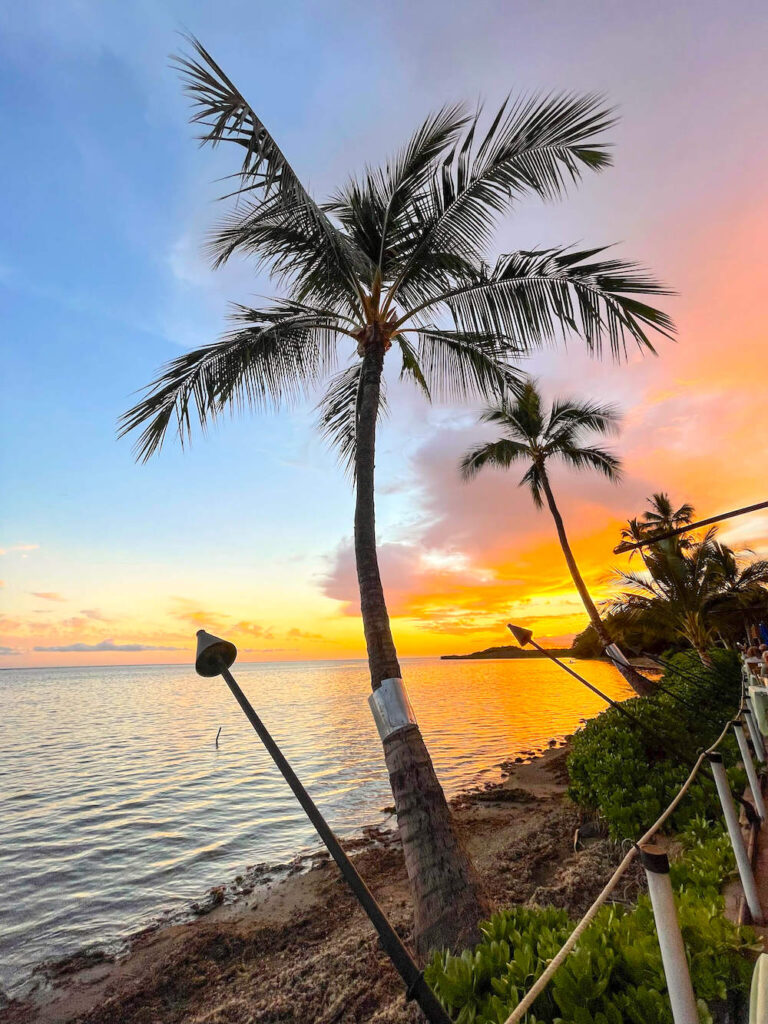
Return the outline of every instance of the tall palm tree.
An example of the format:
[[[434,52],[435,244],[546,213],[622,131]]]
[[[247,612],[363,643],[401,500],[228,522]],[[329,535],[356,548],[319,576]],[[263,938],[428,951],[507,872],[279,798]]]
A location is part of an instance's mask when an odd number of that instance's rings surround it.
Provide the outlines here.
[[[556,399],[548,411],[544,409],[541,395],[535,382],[528,380],[515,400],[502,402],[491,407],[483,414],[482,421],[500,425],[502,438],[468,450],[461,463],[461,473],[466,480],[472,479],[485,465],[506,469],[520,461],[529,465],[519,484],[528,486],[536,508],[542,508],[545,499],[554,521],[568,569],[603,650],[611,647],[614,642],[593,601],[575,560],[552,489],[548,471],[549,461],[560,461],[577,470],[595,469],[613,482],[620,480],[621,468],[618,458],[605,449],[586,444],[584,434],[614,434],[618,428],[618,416],[613,406],[602,406],[592,402]],[[653,684],[622,659],[615,659],[616,665],[637,693],[646,694],[653,691]]]
[[[176,358],[162,370],[142,400],[122,417],[122,433],[143,427],[135,450],[141,460],[158,451],[172,422],[182,443],[189,439],[194,417],[203,428],[228,410],[284,406],[327,383],[320,424],[353,472],[356,489],[354,540],[364,630],[373,690],[401,674],[379,572],[375,534],[374,463],[377,419],[381,409],[385,357],[398,357],[400,376],[414,383],[428,397],[500,396],[519,385],[514,359],[561,333],[577,334],[598,355],[604,340],[620,356],[629,341],[650,349],[649,332],[672,333],[671,319],[639,297],[664,294],[664,288],[634,264],[604,257],[600,249],[577,252],[562,248],[512,252],[490,263],[487,254],[496,221],[526,195],[554,200],[585,171],[599,171],[611,162],[602,135],[615,119],[598,98],[564,95],[505,102],[483,132],[481,115],[453,105],[428,117],[394,159],[353,179],[323,205],[313,199],[252,107],[200,43],[191,39],[192,52],[176,59],[205,145],[231,144],[242,159],[233,185],[234,207],[209,241],[215,266],[237,253],[250,255],[279,281],[281,296],[259,308],[236,306],[231,331],[220,340]],[[416,948],[465,945],[483,908],[476,877],[459,839],[418,727],[412,724],[383,739],[414,903]]]

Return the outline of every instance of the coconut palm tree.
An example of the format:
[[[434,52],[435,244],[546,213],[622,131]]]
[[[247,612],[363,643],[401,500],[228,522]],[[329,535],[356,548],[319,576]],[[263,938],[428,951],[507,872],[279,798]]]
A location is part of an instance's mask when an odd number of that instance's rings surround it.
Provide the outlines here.
[[[621,478],[620,460],[606,449],[586,444],[585,434],[615,434],[618,428],[618,415],[613,406],[557,398],[546,411],[536,382],[528,380],[516,399],[499,403],[487,409],[481,421],[499,425],[502,437],[469,450],[461,461],[461,471],[465,480],[471,479],[485,466],[507,469],[514,463],[523,462],[528,467],[519,483],[528,487],[536,508],[542,508],[545,500],[554,521],[568,569],[603,650],[611,647],[614,642],[593,601],[577,565],[566,532],[562,516],[556,503],[548,473],[548,463],[559,461],[576,470],[591,469],[601,473],[614,483]],[[640,695],[652,692],[654,685],[621,658],[614,662],[630,684]]]
[[[233,208],[208,243],[215,266],[237,253],[251,256],[277,280],[281,296],[260,307],[236,306],[231,329],[222,339],[178,357],[163,368],[143,399],[122,417],[122,433],[142,428],[135,451],[141,460],[156,453],[173,424],[183,445],[197,420],[202,428],[229,410],[283,407],[325,385],[320,428],[337,446],[355,479],[354,540],[363,624],[373,690],[401,675],[378,566],[375,529],[374,466],[377,419],[382,408],[385,360],[397,359],[400,375],[430,397],[499,396],[518,386],[517,357],[563,333],[576,334],[598,355],[604,342],[619,356],[629,342],[650,349],[650,333],[673,331],[669,317],[640,298],[664,293],[662,286],[632,263],[605,257],[600,249],[576,252],[563,248],[511,252],[490,263],[487,254],[496,221],[526,195],[554,200],[586,171],[599,171],[611,162],[602,138],[614,118],[597,97],[564,95],[505,102],[483,130],[483,115],[452,105],[427,118],[395,158],[352,179],[323,205],[310,195],[254,109],[201,44],[191,39],[192,51],[176,59],[206,145],[230,144],[240,159],[232,191]],[[466,945],[483,908],[476,877],[459,839],[418,727],[412,724],[383,739],[414,903],[416,948]]]
[[[648,501],[649,506],[642,514],[641,531],[644,539],[648,539],[657,534],[661,534],[687,526],[693,522],[695,511],[694,506],[689,503],[685,503],[676,510],[667,492],[658,492],[651,495]],[[675,538],[666,538],[673,543],[670,547],[687,548],[693,543],[692,538],[683,535]]]
[[[620,532],[621,541],[631,544],[636,544],[643,541],[647,543],[653,536],[686,526],[692,523],[695,510],[691,504],[686,503],[675,510],[668,493],[664,492],[656,492],[648,498],[649,507],[642,515],[641,519],[631,518]],[[690,537],[682,536],[671,540],[679,546],[686,547],[691,543]],[[635,547],[630,550],[629,556],[630,561],[638,551],[642,558],[644,549]]]
[[[713,541],[709,558],[709,570],[716,590],[708,605],[708,611],[716,629],[723,642],[732,641],[742,635],[746,620],[755,622],[766,616],[768,609],[768,560],[758,559],[747,560],[744,556],[753,553],[748,551],[737,553],[725,544]]]
[[[715,627],[707,612],[720,590],[711,562],[714,551],[715,530],[710,530],[700,541],[691,541],[686,548],[658,544],[649,546],[644,555],[646,572],[617,571],[616,576],[618,582],[629,588],[610,602],[614,612],[623,612],[647,622],[662,621],[673,624],[677,633],[686,639],[697,652],[704,665],[712,663],[707,650],[711,645]]]
[[[716,541],[717,528],[711,528],[698,540],[693,539],[685,546],[669,547],[667,540],[647,547],[644,557],[646,572],[617,572],[617,578],[627,589],[610,603],[614,611],[627,614],[637,622],[669,624],[692,645],[705,665],[712,663],[708,651],[716,635],[725,634],[734,637],[740,633],[746,613],[760,613],[765,609],[768,596],[765,587],[768,582],[768,560],[746,561],[743,555]]]

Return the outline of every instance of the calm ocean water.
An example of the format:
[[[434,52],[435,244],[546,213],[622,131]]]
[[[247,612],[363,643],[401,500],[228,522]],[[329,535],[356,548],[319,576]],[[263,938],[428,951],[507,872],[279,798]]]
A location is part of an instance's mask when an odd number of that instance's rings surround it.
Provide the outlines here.
[[[8,670],[0,673],[0,884],[0,986],[9,992],[23,990],[33,965],[87,948],[116,948],[128,935],[162,917],[182,913],[212,886],[230,880],[257,862],[285,862],[319,842],[221,679],[200,679],[186,666]],[[483,777],[503,760],[570,732],[604,706],[600,700],[545,660],[445,662],[434,659],[405,660],[403,675],[439,776],[449,796]],[[368,677],[364,662],[236,664],[236,677],[332,825],[343,836],[368,824],[393,823],[382,810],[392,802],[380,745],[367,703]],[[583,673],[612,696],[627,696],[627,686],[609,665],[581,662]],[[221,725],[219,750],[213,743]]]

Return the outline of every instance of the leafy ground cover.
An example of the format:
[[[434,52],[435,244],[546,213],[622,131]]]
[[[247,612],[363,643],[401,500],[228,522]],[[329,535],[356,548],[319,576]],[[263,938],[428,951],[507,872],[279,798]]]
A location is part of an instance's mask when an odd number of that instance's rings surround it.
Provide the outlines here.
[[[643,893],[635,906],[605,905],[525,1019],[526,1024],[673,1024],[650,899]],[[565,941],[576,923],[566,912],[555,908],[518,907],[496,914],[482,926],[483,942],[459,955],[435,954],[424,975],[457,1024],[502,1024]],[[726,835],[714,824],[697,817],[682,836],[683,855],[672,864],[672,880],[702,1024],[713,1021],[712,1011],[737,998],[749,988],[752,955],[758,947],[751,929],[736,926],[724,917],[721,884],[734,870],[733,854]]]

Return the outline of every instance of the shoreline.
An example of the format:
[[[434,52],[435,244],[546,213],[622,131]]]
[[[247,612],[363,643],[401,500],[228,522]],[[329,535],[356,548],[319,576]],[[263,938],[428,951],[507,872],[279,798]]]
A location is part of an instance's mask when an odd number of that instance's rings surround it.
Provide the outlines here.
[[[65,1024],[72,1021],[180,1024],[199,1019],[214,1022],[327,1020],[322,1010],[330,986],[343,989],[333,1022],[368,1020],[400,1022],[418,1019],[404,1003],[400,980],[378,948],[375,933],[352,897],[326,851],[319,849],[300,854],[285,865],[253,864],[251,877],[242,877],[241,892],[230,900],[226,884],[213,887],[194,918],[178,923],[158,923],[131,936],[128,953],[116,956],[83,953],[37,966],[38,989],[0,1009],[2,1024]],[[459,829],[497,907],[527,900],[553,902],[575,912],[587,907],[616,860],[614,845],[599,837],[578,854],[573,851],[573,836],[584,816],[566,799],[567,775],[565,765],[570,740],[550,740],[543,752],[530,751],[495,766],[503,773],[501,781],[484,781],[456,795],[450,802]],[[411,927],[410,901],[397,828],[372,825],[342,842],[370,887],[406,941]],[[298,1004],[292,996],[282,1011],[270,1016],[242,1016],[224,1008],[241,982],[249,988],[248,1006],[261,999],[272,1006],[281,988],[292,989],[307,959],[322,958],[328,975],[306,979]],[[371,1015],[356,1001],[359,987],[376,990],[369,997]],[[190,999],[196,1008],[201,1000],[215,1015],[190,1016]],[[233,961],[247,961],[254,971],[232,967]],[[169,1006],[166,989],[170,983],[177,991]]]

